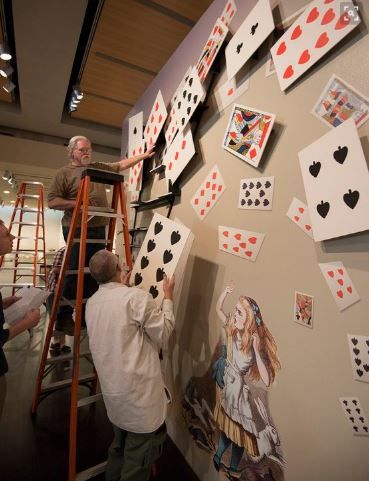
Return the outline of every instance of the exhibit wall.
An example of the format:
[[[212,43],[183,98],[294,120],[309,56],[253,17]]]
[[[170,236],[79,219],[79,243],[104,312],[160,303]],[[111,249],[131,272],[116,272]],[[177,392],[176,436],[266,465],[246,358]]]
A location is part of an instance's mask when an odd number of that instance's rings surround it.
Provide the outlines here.
[[[215,96],[211,95],[195,141],[197,154],[186,168],[180,181],[181,195],[170,215],[192,230],[194,239],[180,292],[176,300],[176,328],[165,364],[167,382],[173,396],[167,423],[170,435],[201,481],[232,478],[256,480],[284,479],[288,481],[333,480],[367,481],[369,474],[369,438],[360,426],[366,426],[369,413],[368,369],[369,337],[368,313],[369,257],[369,235],[367,227],[353,234],[315,242],[304,225],[300,229],[297,217],[304,212],[301,204],[296,204],[290,219],[287,215],[294,197],[306,205],[307,201],[298,153],[334,130],[311,112],[333,74],[368,98],[369,48],[368,32],[369,6],[362,1],[358,6],[362,23],[285,92],[281,91],[276,74],[266,76],[267,50],[265,44],[249,63],[250,87],[222,112]],[[275,122],[258,168],[250,165],[222,147],[234,103],[275,115]],[[180,71],[170,87],[166,80],[170,76],[168,63],[148,91],[147,108],[142,99],[131,114],[143,109],[148,113],[158,88],[163,88],[163,97],[169,100],[189,64],[196,62],[202,48],[193,34],[190,54],[184,63],[180,47],[170,60],[173,78],[175,69]],[[255,324],[240,358],[245,371],[232,377],[229,367],[229,332],[223,326],[249,308]],[[199,187],[216,165],[223,179],[223,193],[203,220],[197,215],[193,199]],[[231,402],[237,411],[241,398],[248,423],[255,436],[237,443],[219,414]],[[250,195],[250,178],[254,189],[259,179],[264,187],[274,177],[274,192],[267,210],[243,209]],[[224,6],[224,2],[215,1],[196,27],[207,25],[204,40]],[[226,243],[232,236],[258,246],[258,250],[242,257]],[[369,162],[369,121],[358,128],[361,149]],[[284,0],[280,4],[281,18],[285,18],[304,6],[305,2]],[[238,1],[237,21],[239,26],[254,4]],[[355,302],[342,306],[341,285],[355,293]],[[228,78],[224,64],[213,89],[217,90]],[[342,273],[331,293],[329,277],[336,268]],[[349,417],[356,416],[355,408],[363,419],[356,433]],[[233,353],[242,351],[242,338],[233,337]],[[227,398],[226,389],[230,382],[238,385],[232,393],[238,400]],[[151,188],[151,196],[162,189],[159,177]],[[261,337],[266,346],[260,360],[256,359]],[[276,432],[267,441],[263,438],[268,426]],[[331,189],[339,179],[332,174],[327,189]],[[255,362],[259,365],[259,375],[252,376],[252,367]],[[263,362],[268,366],[266,377],[261,373]],[[122,147],[127,142],[126,130],[123,129]],[[346,230],[347,219],[343,214],[340,221]],[[221,407],[218,399],[219,389],[223,390]],[[336,139],[337,151],[345,147]],[[245,202],[239,206],[240,190]]]

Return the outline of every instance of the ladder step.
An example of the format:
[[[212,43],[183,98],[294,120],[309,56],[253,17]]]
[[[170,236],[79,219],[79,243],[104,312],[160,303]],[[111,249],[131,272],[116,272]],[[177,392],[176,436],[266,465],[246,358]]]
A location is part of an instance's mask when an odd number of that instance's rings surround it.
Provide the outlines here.
[[[92,210],[96,212],[107,213],[115,213],[115,210],[112,208],[105,206],[107,207],[90,206],[90,209],[88,210]],[[81,209],[82,211],[82,206]]]
[[[20,276],[21,277],[33,277],[33,273],[31,274],[27,274],[17,273],[16,275]],[[39,277],[43,278],[46,276],[43,274],[36,274],[35,277]],[[19,270],[21,269],[20,267]]]
[[[41,389],[41,393],[50,392],[70,386],[71,386],[73,380],[70,378],[71,379],[67,379],[50,383],[45,386],[44,385]],[[78,381],[81,383],[95,380],[96,376],[94,373],[89,373],[91,374],[86,374],[79,377]]]
[[[40,211],[39,210],[35,208],[27,208],[17,207],[13,210],[18,210],[24,212],[32,213],[36,213]],[[40,212],[41,214],[41,209]]]
[[[23,270],[29,270],[33,271],[33,267],[23,267],[18,265],[17,267],[7,267],[1,268],[2,271],[6,271]]]
[[[60,301],[59,306],[75,306],[76,302],[76,300],[74,299],[72,300],[64,300]],[[87,298],[83,298],[85,299],[82,299],[82,303],[84,304],[86,303],[88,299]]]
[[[0,286],[0,288],[5,287],[20,287],[18,288],[32,286],[34,285],[31,283],[1,283]],[[36,286],[34,287],[38,287],[40,286]],[[42,286],[40,287],[44,287],[46,286]]]
[[[106,471],[107,462],[106,461],[99,464],[80,472],[76,474],[75,480],[78,481],[85,481],[93,478],[102,473]]]
[[[16,239],[23,240],[36,240],[36,237],[28,237],[18,236],[13,237]],[[42,237],[37,237],[37,239],[44,241],[44,238]]]
[[[37,194],[18,194],[18,197],[29,198],[34,198],[38,199],[40,196]]]
[[[17,249],[19,250],[14,250],[10,252],[12,253],[34,253],[37,251],[30,249]]]
[[[95,403],[103,399],[102,393],[100,393],[87,397],[83,398],[79,400],[78,399],[77,407],[80,407]]]
[[[60,362],[68,361],[73,359],[73,352],[66,354],[62,354],[58,356],[52,357],[48,357],[46,361],[46,364],[56,364]],[[88,350],[80,352],[80,358],[83,358],[91,356],[91,351]]]
[[[41,224],[37,224],[37,222],[19,222],[17,221],[12,223],[13,225],[18,224],[22,226],[35,226],[40,225],[38,226],[42,227],[44,226],[40,223]]]
[[[67,270],[66,273],[66,275],[74,275],[78,274],[79,271],[77,270]],[[85,267],[83,271],[86,275],[86,273],[88,274],[90,273],[90,269],[87,267]]]
[[[98,239],[86,239],[86,243],[104,244],[108,244],[112,242],[110,240]],[[79,238],[75,238],[74,240],[73,238],[73,243],[80,243],[80,239]]]
[[[37,181],[24,181],[21,183],[28,185],[37,185],[42,186],[45,185],[41,182]]]
[[[101,217],[120,218],[124,218],[123,214],[119,213],[120,214],[115,213],[111,213],[104,211],[106,212],[96,211],[95,209],[93,210],[88,210],[88,215],[91,216]]]

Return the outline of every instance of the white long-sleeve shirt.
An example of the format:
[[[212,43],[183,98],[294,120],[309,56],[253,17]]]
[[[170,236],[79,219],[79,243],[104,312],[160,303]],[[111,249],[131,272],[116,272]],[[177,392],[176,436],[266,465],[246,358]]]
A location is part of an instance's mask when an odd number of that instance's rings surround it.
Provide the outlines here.
[[[161,346],[167,339],[174,328],[173,301],[163,300],[162,310],[157,307],[151,295],[138,288],[126,286],[116,282],[99,285],[98,291],[88,300],[86,308],[86,321],[91,352],[98,375],[109,419],[115,425],[127,431],[139,433],[149,433],[158,429],[165,420],[167,408],[167,402],[158,354]]]

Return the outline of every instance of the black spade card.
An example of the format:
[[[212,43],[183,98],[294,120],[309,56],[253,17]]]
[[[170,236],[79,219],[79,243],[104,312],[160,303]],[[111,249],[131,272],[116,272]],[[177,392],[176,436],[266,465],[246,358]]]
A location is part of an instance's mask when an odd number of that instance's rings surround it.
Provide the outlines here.
[[[203,99],[205,91],[199,78],[196,67],[194,67],[186,78],[181,90],[176,98],[175,107],[175,112],[176,124],[179,132],[182,132],[191,118],[202,99]]]
[[[329,132],[306,148],[299,152],[300,164],[315,241],[319,241],[351,234],[369,229],[369,217],[368,213],[369,197],[369,173],[361,143],[354,120],[351,118]]]
[[[353,376],[355,380],[361,381],[369,383],[369,336],[358,335],[348,334],[348,344],[350,355],[353,372]]]
[[[341,397],[339,399],[343,410],[350,426],[353,434],[360,435],[369,436],[369,425],[365,414],[360,403],[359,399],[355,397]]]
[[[274,183],[274,176],[270,177],[264,177],[241,179],[240,185],[239,200],[238,207],[241,209],[266,210],[272,210]]]

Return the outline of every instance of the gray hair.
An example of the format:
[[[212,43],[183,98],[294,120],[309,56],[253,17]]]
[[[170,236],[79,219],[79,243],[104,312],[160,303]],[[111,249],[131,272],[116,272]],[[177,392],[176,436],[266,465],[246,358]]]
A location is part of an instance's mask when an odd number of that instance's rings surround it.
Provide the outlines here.
[[[91,275],[99,284],[103,284],[109,282],[115,275],[118,263],[118,259],[116,255],[104,249],[95,253],[91,258],[89,262],[89,266]]]
[[[87,137],[83,136],[73,136],[69,141],[67,148],[69,158],[72,158],[72,155],[73,151],[75,148],[78,141],[83,140],[90,142],[90,141]]]

